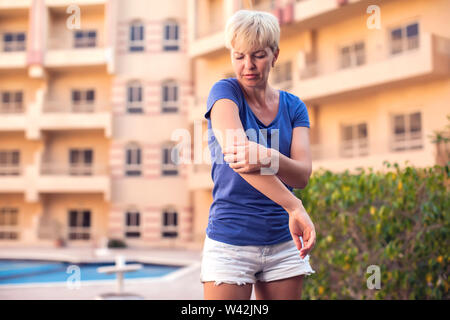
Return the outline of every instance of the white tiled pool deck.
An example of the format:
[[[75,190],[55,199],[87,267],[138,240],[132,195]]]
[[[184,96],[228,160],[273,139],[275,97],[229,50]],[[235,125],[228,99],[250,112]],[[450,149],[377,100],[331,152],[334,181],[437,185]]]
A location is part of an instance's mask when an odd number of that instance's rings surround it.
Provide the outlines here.
[[[114,262],[116,255],[124,255],[127,261],[137,261],[143,263],[151,263],[183,266],[184,267],[167,275],[159,278],[135,279],[124,279],[124,292],[139,295],[145,299],[172,300],[186,299],[191,300],[203,300],[203,289],[200,279],[201,250],[195,249],[157,249],[153,248],[147,249],[108,249],[108,253],[98,254],[91,249],[71,248],[60,248],[56,249],[46,248],[0,248],[0,259],[28,259],[66,261],[75,264],[83,262]],[[58,283],[11,285],[0,285],[0,300],[30,300],[93,300],[101,294],[116,292],[116,280],[90,281],[83,281],[81,274],[81,284],[79,288],[72,288],[66,283]]]

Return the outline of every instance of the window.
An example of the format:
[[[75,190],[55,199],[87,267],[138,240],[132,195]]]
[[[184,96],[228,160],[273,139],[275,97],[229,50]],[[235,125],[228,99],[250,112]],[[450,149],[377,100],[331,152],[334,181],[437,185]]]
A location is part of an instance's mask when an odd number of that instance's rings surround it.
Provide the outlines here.
[[[165,209],[163,213],[162,237],[165,238],[174,238],[178,236],[177,225],[178,227],[178,215],[176,211],[171,209]]]
[[[26,36],[24,32],[8,32],[3,34],[3,50],[4,52],[25,51],[26,45]]]
[[[93,175],[93,149],[69,149],[69,160],[70,166],[69,171],[70,175]]]
[[[163,50],[166,51],[178,51],[179,49],[179,27],[176,21],[167,21],[164,25]]]
[[[128,84],[127,89],[127,112],[130,113],[142,113],[143,111],[143,93],[142,86],[140,81],[133,81]]]
[[[91,215],[91,211],[87,209],[71,209],[68,213],[68,240],[90,240]]]
[[[5,175],[20,175],[20,151],[18,150],[0,150],[0,176]]]
[[[141,52],[145,50],[145,29],[143,24],[139,21],[135,21],[130,25],[129,30],[129,51],[132,52]]]
[[[125,215],[125,237],[130,238],[138,238],[141,236],[140,227],[140,214],[138,211],[134,210],[128,210]]]
[[[170,81],[163,84],[162,89],[162,112],[165,113],[170,113],[177,112],[178,110],[178,87],[176,83],[172,81]]]
[[[141,174],[141,148],[135,143],[130,143],[126,148],[126,161],[125,172],[127,176],[140,176]]]
[[[23,92],[21,91],[5,91],[1,93],[1,98],[0,113],[20,113],[24,111],[23,108]]]
[[[408,114],[398,114],[393,116],[393,138],[391,147],[393,151],[398,151],[410,149],[419,149],[423,147],[422,137],[421,112],[415,112]]]
[[[0,240],[15,240],[19,238],[18,219],[18,208],[4,207],[0,209]]]
[[[363,65],[365,62],[365,46],[364,42],[358,42],[349,46],[342,47],[340,53],[341,60],[340,65],[341,68],[350,68],[348,67]]]
[[[368,155],[368,138],[367,123],[359,123],[361,124],[350,125],[346,125],[342,126],[341,156],[346,157],[355,157]]]
[[[73,90],[72,91],[71,97],[72,103],[72,111],[75,112],[93,112],[94,110],[95,98],[95,90],[91,89],[85,90],[81,90],[75,89]]]
[[[74,32],[74,45],[73,43],[74,48],[83,48],[96,47],[97,32],[94,30],[88,30],[86,31],[78,30]]]
[[[390,36],[391,54],[396,54],[400,53],[404,51],[411,50],[415,49],[419,47],[419,23],[413,23],[403,27],[395,28],[390,31]]]
[[[162,165],[162,175],[168,176],[173,175],[177,175],[178,173],[177,164],[178,166],[179,158],[178,151],[176,147],[169,146],[165,146],[162,150],[163,154]]]

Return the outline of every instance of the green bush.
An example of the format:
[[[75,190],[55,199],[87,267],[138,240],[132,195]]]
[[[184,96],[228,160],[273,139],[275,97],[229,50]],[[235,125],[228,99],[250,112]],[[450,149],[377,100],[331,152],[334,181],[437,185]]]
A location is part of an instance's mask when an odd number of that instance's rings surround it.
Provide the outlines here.
[[[397,163],[384,162],[387,170],[375,172],[371,169],[361,169],[358,174],[351,174],[347,171],[337,174],[322,169],[313,173],[306,189],[294,191],[301,200],[315,225],[317,234],[316,245],[310,255],[310,262],[316,273],[305,278],[302,299],[449,299],[449,238],[450,230],[449,163],[444,167],[436,165],[429,168],[417,168],[409,166],[400,169]],[[368,289],[367,280],[373,274],[366,271],[370,265],[379,266],[381,278],[380,289]]]
[[[108,248],[126,248],[127,246],[125,242],[123,240],[119,239],[109,239],[107,244]]]

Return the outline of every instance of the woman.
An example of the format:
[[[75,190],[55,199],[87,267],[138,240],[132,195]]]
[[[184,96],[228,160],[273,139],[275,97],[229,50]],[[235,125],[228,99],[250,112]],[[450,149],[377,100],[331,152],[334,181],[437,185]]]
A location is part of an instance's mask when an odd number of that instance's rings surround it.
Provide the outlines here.
[[[208,139],[212,162],[213,197],[203,251],[201,271],[205,299],[250,299],[254,283],[256,299],[300,299],[303,276],[315,273],[310,266],[308,254],[315,244],[315,228],[301,201],[292,192],[293,188],[305,188],[312,169],[309,147],[309,119],[305,104],[293,94],[271,88],[268,83],[269,72],[274,66],[279,54],[280,29],[276,18],[268,13],[242,10],[235,13],[228,21],[226,27],[226,47],[230,50],[232,63],[236,78],[223,79],[214,84],[207,99]]]

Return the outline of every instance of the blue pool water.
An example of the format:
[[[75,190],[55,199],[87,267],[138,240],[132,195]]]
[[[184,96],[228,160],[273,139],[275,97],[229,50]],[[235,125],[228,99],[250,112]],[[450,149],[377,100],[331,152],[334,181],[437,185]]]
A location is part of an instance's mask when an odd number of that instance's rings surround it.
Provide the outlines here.
[[[49,282],[66,282],[72,276],[76,274],[70,266],[75,266],[79,267],[79,271],[80,281],[93,280],[111,280],[116,279],[116,274],[106,274],[97,272],[97,268],[105,266],[113,266],[114,262],[108,263],[85,263],[75,264],[64,262],[43,261],[21,260],[0,260],[0,285],[9,284],[23,284]],[[131,272],[124,273],[124,279],[143,278],[153,278],[163,276],[181,268],[177,266],[172,266],[158,265],[139,263],[143,265],[140,270]],[[128,261],[126,264],[134,264],[140,262]]]

